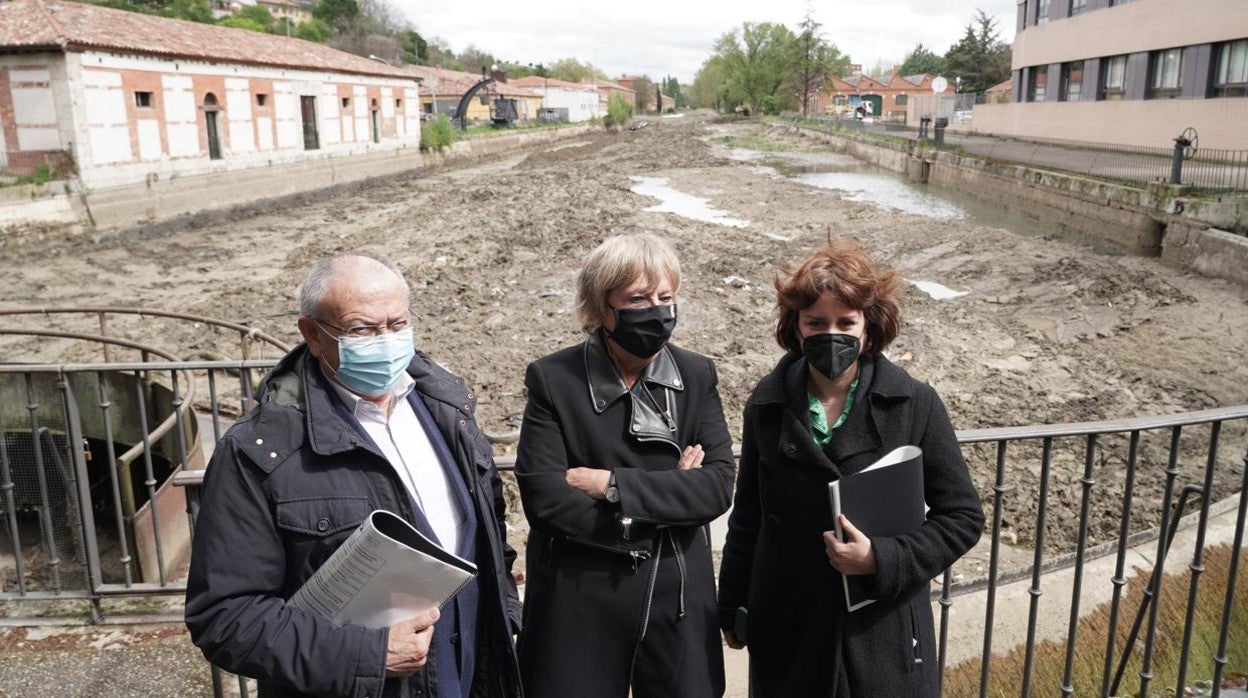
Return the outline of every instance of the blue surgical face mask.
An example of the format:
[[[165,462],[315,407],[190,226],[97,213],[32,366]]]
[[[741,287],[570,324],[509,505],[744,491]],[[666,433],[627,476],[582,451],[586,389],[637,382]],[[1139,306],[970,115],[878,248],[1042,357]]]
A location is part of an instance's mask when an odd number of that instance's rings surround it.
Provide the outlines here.
[[[343,386],[355,393],[365,396],[378,396],[389,392],[397,383],[414,356],[413,331],[410,327],[402,331],[383,334],[372,337],[354,337],[348,336],[336,337],[338,344],[339,366],[334,376]]]

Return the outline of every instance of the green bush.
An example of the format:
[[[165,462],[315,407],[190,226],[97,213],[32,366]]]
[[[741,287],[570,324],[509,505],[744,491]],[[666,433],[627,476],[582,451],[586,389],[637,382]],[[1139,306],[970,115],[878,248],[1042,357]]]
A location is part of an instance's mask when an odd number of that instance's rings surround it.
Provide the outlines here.
[[[771,115],[777,115],[780,111],[779,99],[773,95],[763,97],[761,107],[764,114]]]
[[[604,122],[607,127],[617,126],[621,126],[626,123],[632,117],[634,109],[633,105],[625,98],[619,94],[614,94],[609,99],[607,109],[607,114]]]
[[[450,118],[443,114],[438,114],[435,119],[422,126],[421,133],[421,148],[428,150],[435,150],[450,146],[456,139],[458,134]]]

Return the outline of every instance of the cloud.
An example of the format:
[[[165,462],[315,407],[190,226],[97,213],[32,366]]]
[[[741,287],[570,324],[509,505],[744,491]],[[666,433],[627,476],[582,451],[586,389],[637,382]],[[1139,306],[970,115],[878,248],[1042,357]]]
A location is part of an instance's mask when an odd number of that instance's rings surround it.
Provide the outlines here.
[[[796,28],[805,15],[807,4],[799,0],[721,0],[713,5],[655,0],[638,0],[625,4],[588,3],[581,0],[544,0],[539,3],[518,3],[493,0],[465,3],[459,0],[391,0],[426,37],[442,37],[458,52],[471,43],[505,61],[547,64],[570,56],[591,63],[609,75],[646,74],[658,78],[669,74],[690,83],[718,37],[745,22],[775,22]],[[1016,0],[886,0],[878,5],[854,0],[823,0],[810,6],[827,39],[868,70],[881,60],[887,64],[899,60],[919,42],[940,55],[959,39],[978,7],[997,17],[999,33],[1006,42],[1013,40]]]

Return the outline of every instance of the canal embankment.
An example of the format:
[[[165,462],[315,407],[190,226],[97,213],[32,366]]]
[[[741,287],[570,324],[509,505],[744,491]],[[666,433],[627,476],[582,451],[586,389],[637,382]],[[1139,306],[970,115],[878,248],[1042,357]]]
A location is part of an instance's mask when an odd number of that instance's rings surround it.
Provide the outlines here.
[[[864,162],[907,176],[912,182],[928,184],[980,200],[1014,214],[1037,221],[1073,239],[1101,248],[1146,257],[1159,257],[1164,263],[1214,277],[1248,284],[1248,195],[1200,195],[1188,187],[1155,183],[1140,186],[976,156],[958,150],[938,149],[925,142],[875,134],[834,131],[815,126],[787,125],[794,133],[826,143]]]

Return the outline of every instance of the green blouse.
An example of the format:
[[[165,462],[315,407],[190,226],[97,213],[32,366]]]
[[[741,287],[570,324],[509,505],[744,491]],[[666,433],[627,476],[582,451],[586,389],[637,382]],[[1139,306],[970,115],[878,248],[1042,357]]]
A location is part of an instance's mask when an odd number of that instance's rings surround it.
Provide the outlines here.
[[[830,442],[836,429],[843,425],[847,418],[854,402],[859,379],[855,377],[848,390],[843,408],[834,423],[829,427],[826,414],[820,399],[808,390],[807,394],[811,423],[813,440],[818,447],[824,449]]]

